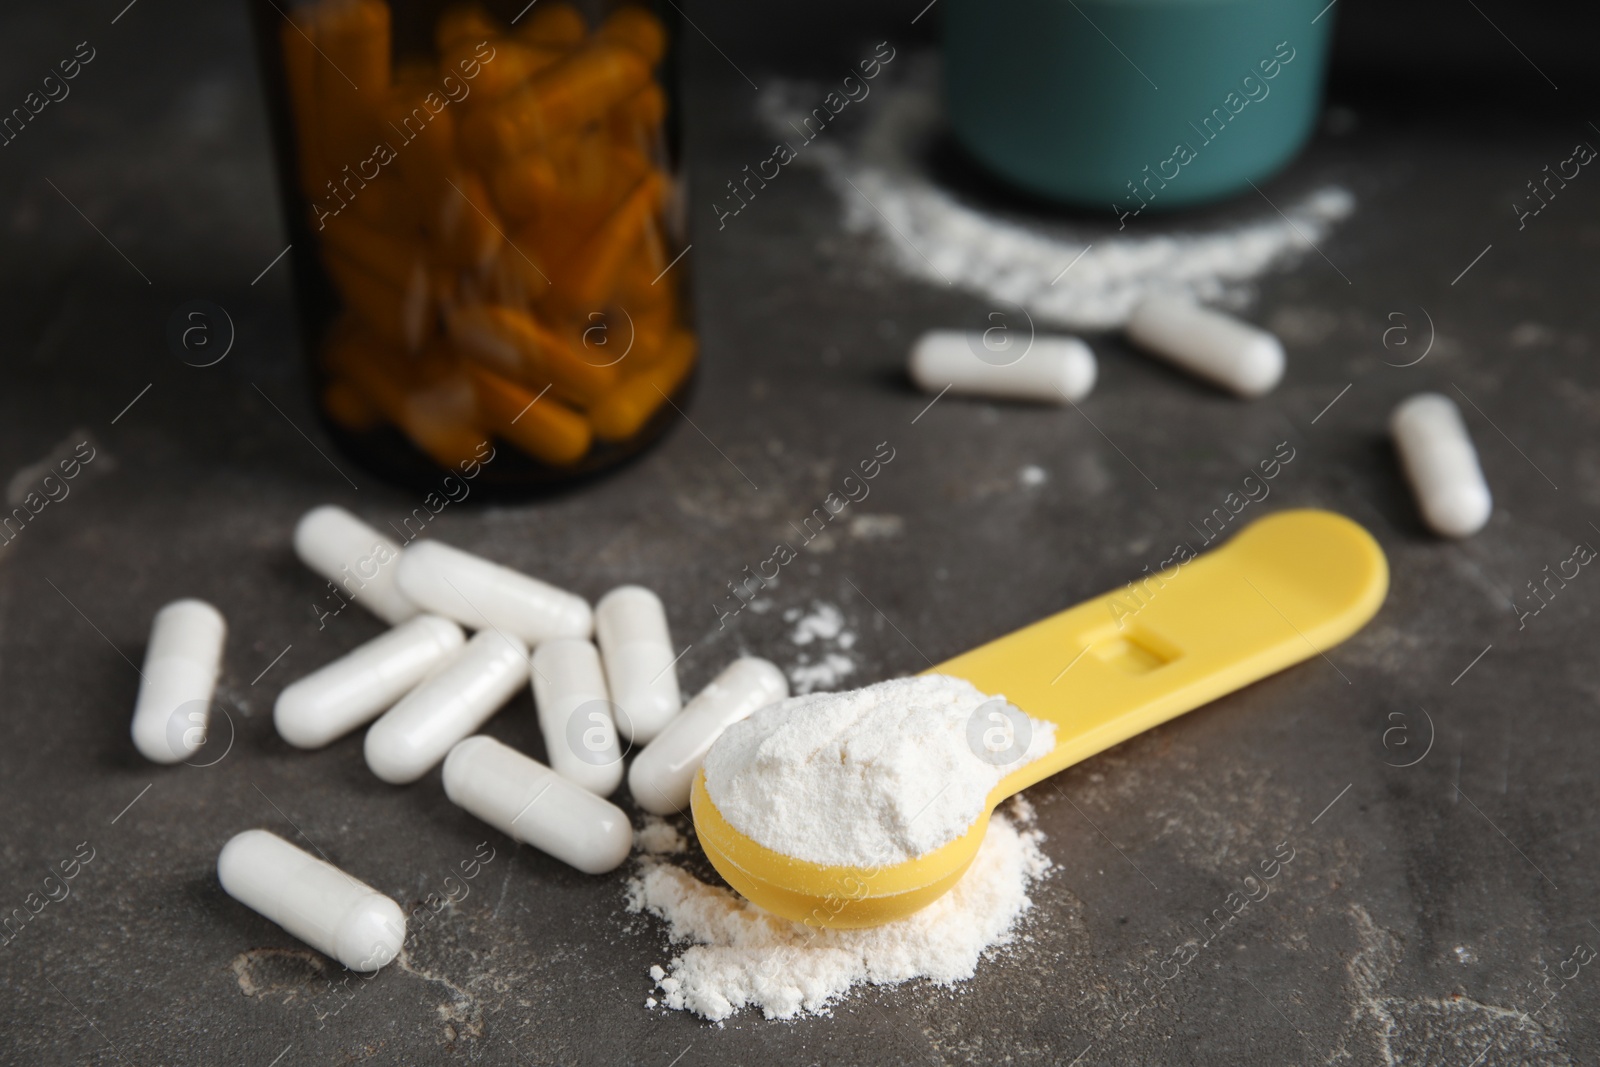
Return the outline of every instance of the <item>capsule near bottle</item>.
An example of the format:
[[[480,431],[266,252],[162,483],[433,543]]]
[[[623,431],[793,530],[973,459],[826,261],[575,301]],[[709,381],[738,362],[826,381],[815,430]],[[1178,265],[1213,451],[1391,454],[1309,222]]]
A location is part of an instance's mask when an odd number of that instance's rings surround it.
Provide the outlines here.
[[[593,631],[593,614],[586,600],[547,583],[452,546],[433,541],[422,541],[407,547],[398,570],[399,587],[407,597],[424,608],[476,630],[499,629],[531,645],[557,638],[587,638]]]
[[[617,724],[633,741],[642,744],[653,740],[680,710],[682,702],[675,666],[677,656],[672,646],[664,605],[654,591],[635,585],[618,587],[601,598],[595,609],[595,629],[611,700],[626,713]]]
[[[141,754],[153,762],[171,764],[189,759],[206,743],[212,697],[220,670],[227,625],[218,609],[199,599],[181,599],[162,607],[153,621],[131,727],[133,741]]]
[[[573,639],[559,639],[542,643],[533,653],[530,666],[533,695],[550,765],[557,773],[601,797],[614,793],[623,776],[623,757],[618,738],[617,709],[608,692],[598,651],[589,641]]]
[[[1092,389],[1097,376],[1097,364],[1091,349],[1079,339],[1065,336],[1035,336],[1020,342],[1007,334],[1004,341],[991,347],[988,332],[937,330],[924,333],[915,344],[909,362],[909,374],[920,389],[937,394],[949,389],[953,393],[1063,405],[1084,399]]]
[[[769,661],[755,657],[742,657],[727,667],[691,701],[634,759],[628,773],[629,791],[643,810],[663,816],[688,809],[692,780],[715,741],[729,727],[764,707],[787,698],[790,690],[784,673]]]
[[[1463,539],[1481,530],[1492,514],[1492,499],[1477,453],[1458,406],[1449,397],[1438,393],[1421,393],[1402,402],[1391,415],[1390,426],[1395,445],[1424,520],[1438,535]]]
[[[1203,307],[1182,295],[1158,294],[1142,298],[1132,311],[1125,327],[1129,340],[1167,362],[1245,398],[1257,398],[1270,392],[1281,381],[1286,363],[1282,344],[1274,335],[1214,309]]]
[[[420,778],[445,757],[455,743],[475,732],[505,704],[528,679],[528,652],[526,646],[514,636],[488,629],[475,635],[439,670],[386,712],[368,731],[364,745],[365,758],[374,775],[393,784],[406,784]]]
[[[614,869],[627,859],[632,845],[632,827],[625,812],[564,776],[492,738],[480,735],[467,738],[454,746],[444,764],[443,779],[446,796],[454,803],[518,841],[539,849],[586,873],[600,874]]]
[[[274,722],[281,737],[299,748],[319,748],[366,723],[395,704],[466,642],[460,626],[437,615],[418,615],[286,687],[275,702]]]
[[[263,829],[243,831],[230,839],[218,855],[217,874],[225,892],[302,941],[355,971],[376,971],[396,958],[405,942],[405,917],[397,902],[336,867]]]
[[[402,550],[399,545],[343,508],[333,505],[322,505],[306,513],[297,524],[293,536],[294,549],[304,564],[336,586],[339,597],[348,597],[390,625],[397,625],[415,616],[419,609],[400,592],[395,579]]]

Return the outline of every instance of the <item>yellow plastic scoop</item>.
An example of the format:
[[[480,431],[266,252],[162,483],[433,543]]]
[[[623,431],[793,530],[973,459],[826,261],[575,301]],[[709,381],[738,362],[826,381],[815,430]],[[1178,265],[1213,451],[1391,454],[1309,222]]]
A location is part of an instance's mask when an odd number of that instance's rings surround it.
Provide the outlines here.
[[[1251,524],[1222,547],[1046,619],[932,668],[931,672],[963,677],[986,694],[1001,694],[1031,717],[1056,724],[1054,750],[1004,776],[988,796],[986,810],[964,835],[909,862],[879,867],[825,866],[788,857],[747,838],[724,819],[707,793],[703,770],[692,784],[692,814],[700,842],[715,867],[735,890],[768,910],[796,921],[827,927],[868,927],[904,917],[931,903],[955,884],[976,855],[995,805],[1026,787],[1172,718],[1326,650],[1354,634],[1377,612],[1388,587],[1388,566],[1379,545],[1361,526],[1337,514],[1312,509],[1277,513]]]

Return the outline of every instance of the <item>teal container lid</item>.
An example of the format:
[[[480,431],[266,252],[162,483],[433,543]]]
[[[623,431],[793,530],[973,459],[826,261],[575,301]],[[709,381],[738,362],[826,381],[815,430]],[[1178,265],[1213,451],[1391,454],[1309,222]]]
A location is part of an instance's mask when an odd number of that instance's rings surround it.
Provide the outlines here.
[[[955,137],[978,161],[1005,180],[1045,198],[1128,213],[1176,208],[1231,196],[1285,166],[1307,140],[1316,122],[1333,12],[1320,0],[947,0],[943,16],[946,105]]]

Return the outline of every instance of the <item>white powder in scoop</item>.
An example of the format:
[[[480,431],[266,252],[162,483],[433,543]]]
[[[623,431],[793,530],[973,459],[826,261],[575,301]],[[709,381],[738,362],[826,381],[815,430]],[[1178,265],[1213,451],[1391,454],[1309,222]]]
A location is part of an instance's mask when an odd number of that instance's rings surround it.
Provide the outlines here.
[[[1109,202],[1102,216],[1107,222],[1054,222],[1024,215],[1007,218],[971,202],[934,181],[923,161],[943,122],[936,63],[909,60],[910,75],[899,84],[879,83],[859,105],[863,126],[856,137],[829,127],[809,142],[799,133],[821,93],[816,86],[774,79],[757,104],[771,132],[797,149],[796,161],[821,168],[840,200],[846,230],[874,235],[889,260],[903,273],[937,286],[955,286],[990,300],[1022,306],[1038,321],[1074,327],[1105,328],[1121,325],[1138,299],[1152,291],[1180,293],[1199,301],[1240,308],[1251,297],[1250,281],[1273,266],[1307,256],[1338,223],[1354,212],[1355,200],[1346,189],[1329,185],[1281,202],[1282,212],[1266,201],[1252,220],[1194,232],[1179,232],[1180,223],[1149,216],[1118,230]]]
[[[903,862],[925,854],[965,833],[986,808],[988,794],[1006,773],[1052,749],[1054,725],[1029,718],[963,680],[941,674],[892,680],[849,692],[800,695],[768,707],[727,729],[708,754],[704,764],[708,793],[722,816],[739,832],[784,855],[825,865],[873,866]]]
[[[671,942],[687,946],[664,967],[650,968],[664,1006],[719,1021],[746,1007],[757,1008],[769,1019],[827,1012],[829,1004],[858,984],[895,985],[918,977],[946,987],[972,976],[982,955],[1013,940],[1018,919],[1031,907],[1029,887],[1051,867],[1041,849],[1042,835],[997,811],[971,867],[951,891],[911,917],[874,928],[854,930],[821,929],[778,918],[726,889],[707,885],[685,871],[656,857],[646,857],[628,887],[628,910],[650,913],[665,921]],[[1026,823],[1029,813],[1024,806],[1014,813]]]

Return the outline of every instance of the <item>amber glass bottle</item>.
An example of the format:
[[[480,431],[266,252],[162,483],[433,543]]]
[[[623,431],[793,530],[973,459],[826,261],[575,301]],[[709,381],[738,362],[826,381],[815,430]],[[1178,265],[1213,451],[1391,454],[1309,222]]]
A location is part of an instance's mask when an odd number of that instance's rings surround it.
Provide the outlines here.
[[[688,319],[670,24],[650,5],[549,0],[507,6],[371,0],[257,0],[253,8],[277,144],[300,314],[320,410],[334,437],[364,464],[403,484],[436,486],[441,473],[472,469],[484,487],[517,493],[557,487],[613,467],[655,440],[673,419],[694,370],[697,346]]]

